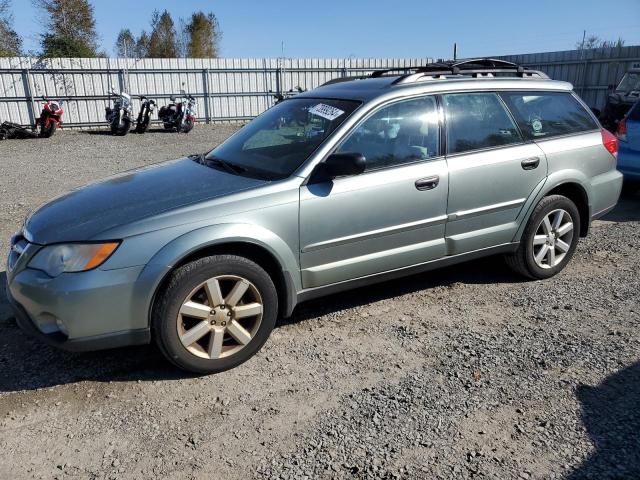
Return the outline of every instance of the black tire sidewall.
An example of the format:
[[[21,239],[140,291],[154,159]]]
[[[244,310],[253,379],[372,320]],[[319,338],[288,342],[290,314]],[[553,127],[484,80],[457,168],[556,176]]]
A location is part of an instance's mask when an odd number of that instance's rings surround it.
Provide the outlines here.
[[[212,373],[224,371],[242,364],[258,352],[267,340],[276,323],[278,308],[278,299],[276,289],[269,275],[258,265],[244,258],[228,255],[218,255],[197,260],[178,269],[159,299],[158,307],[154,313],[153,329],[160,348],[170,361],[180,368],[196,373]],[[245,278],[255,285],[261,295],[263,304],[263,317],[258,331],[247,345],[237,353],[227,358],[212,360],[198,357],[189,352],[181,343],[177,333],[176,320],[180,307],[187,296],[196,286],[211,278],[220,275],[236,275]]]
[[[534,212],[525,230],[523,237],[525,252],[524,251],[526,266],[529,271],[535,278],[542,279],[549,278],[560,272],[568,263],[571,259],[577,247],[580,235],[580,216],[577,207],[569,198],[558,195],[549,196],[544,198]],[[561,262],[554,267],[545,269],[538,266],[535,261],[534,256],[533,239],[536,233],[538,226],[546,215],[550,212],[557,209],[562,209],[568,212],[571,217],[573,224],[573,234],[569,250]]]

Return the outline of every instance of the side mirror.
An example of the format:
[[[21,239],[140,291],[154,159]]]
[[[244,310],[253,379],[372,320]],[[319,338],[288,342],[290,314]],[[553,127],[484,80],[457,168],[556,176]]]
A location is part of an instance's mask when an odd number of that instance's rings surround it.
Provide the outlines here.
[[[342,153],[332,153],[323,163],[323,173],[331,179],[341,176],[352,175],[359,175],[365,171],[366,161],[364,155],[354,152],[346,152]]]

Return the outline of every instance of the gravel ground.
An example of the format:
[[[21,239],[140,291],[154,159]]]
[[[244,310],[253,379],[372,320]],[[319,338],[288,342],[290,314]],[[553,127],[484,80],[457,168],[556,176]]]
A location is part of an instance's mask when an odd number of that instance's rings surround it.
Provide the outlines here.
[[[0,478],[334,478],[640,479],[640,254],[640,194],[627,192],[617,209],[593,226],[591,235],[581,242],[571,265],[559,276],[543,282],[525,282],[510,273],[499,258],[491,258],[346,293],[301,305],[292,319],[281,322],[262,351],[243,366],[216,376],[188,377],[169,366],[152,346],[73,355],[54,350],[24,336],[17,328],[5,301],[0,305]],[[161,132],[120,138],[98,133],[62,132],[50,140],[0,142],[1,181],[0,248],[3,265],[8,238],[29,211],[47,199],[89,181],[130,168],[210,148],[234,131],[233,126],[198,127],[188,136]]]

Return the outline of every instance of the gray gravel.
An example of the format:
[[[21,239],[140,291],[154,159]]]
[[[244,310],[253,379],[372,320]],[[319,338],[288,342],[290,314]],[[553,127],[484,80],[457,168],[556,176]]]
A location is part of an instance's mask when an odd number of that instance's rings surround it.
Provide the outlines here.
[[[0,307],[0,478],[344,478],[640,479],[640,254],[640,194],[627,192],[618,209],[594,224],[590,237],[582,241],[570,266],[560,275],[544,282],[526,282],[511,274],[499,259],[491,258],[346,293],[300,306],[291,320],[282,321],[263,350],[244,366],[212,377],[188,377],[169,366],[152,346],[82,354],[56,351],[21,335],[5,302]],[[199,126],[187,136],[161,133],[120,137],[65,131],[50,140],[0,142],[3,175],[0,244],[3,262],[9,235],[18,228],[25,214],[45,200],[84,183],[126,169],[211,148],[234,130],[234,126]]]

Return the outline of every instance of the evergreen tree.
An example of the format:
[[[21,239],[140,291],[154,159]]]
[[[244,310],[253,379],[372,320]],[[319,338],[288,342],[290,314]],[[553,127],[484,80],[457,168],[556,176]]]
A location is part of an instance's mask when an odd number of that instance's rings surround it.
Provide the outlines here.
[[[46,30],[42,37],[42,56],[47,57],[94,57],[98,55],[97,48],[97,36],[93,14],[93,8],[87,0],[33,0],[34,4],[43,12],[43,25]]]
[[[219,52],[219,42],[221,34],[216,16],[212,13],[206,14],[200,11],[192,14],[191,21],[187,24],[185,29],[187,34],[188,41],[186,51],[186,56],[192,58],[206,58],[217,57]]]
[[[0,0],[0,57],[20,56],[22,48],[22,41],[18,34],[12,27],[13,17],[10,11],[10,4],[9,0]]]
[[[122,29],[119,33],[116,42],[115,46],[114,51],[117,57],[133,57],[137,56],[136,47],[136,40],[132,33],[129,29]]]
[[[150,37],[147,32],[143,30],[140,35],[137,39],[135,45],[135,56],[139,58],[145,58],[149,57],[150,41]]]
[[[153,14],[151,26],[152,26],[152,32],[150,36],[148,56],[154,58],[173,58],[178,57],[178,47],[177,34],[175,29],[173,20],[169,12],[165,9],[161,15],[157,10]]]

